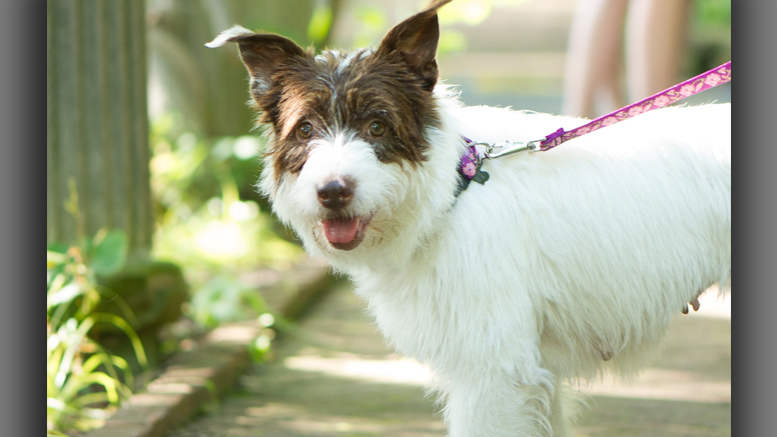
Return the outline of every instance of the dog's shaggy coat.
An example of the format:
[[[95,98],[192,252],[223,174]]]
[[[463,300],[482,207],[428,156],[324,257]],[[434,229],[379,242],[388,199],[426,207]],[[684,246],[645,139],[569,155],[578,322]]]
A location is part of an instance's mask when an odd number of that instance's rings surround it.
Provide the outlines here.
[[[548,152],[515,155],[483,164],[491,178],[483,185],[473,183],[456,198],[459,159],[467,148],[462,136],[485,142],[536,140],[560,127],[572,129],[584,120],[488,107],[462,107],[448,87],[437,84],[436,50],[438,33],[436,10],[448,1],[442,0],[393,28],[377,49],[343,53],[331,50],[318,56],[277,35],[252,33],[236,26],[209,43],[210,47],[236,41],[251,76],[251,93],[271,141],[259,187],[271,200],[276,214],[295,229],[309,252],[327,259],[336,270],[349,275],[386,338],[399,352],[428,364],[436,376],[435,387],[444,403],[444,417],[451,436],[569,436],[562,388],[565,381],[594,378],[607,371],[629,376],[649,360],[669,321],[714,282],[726,285],[730,276],[730,105],[660,109],[594,132]]]

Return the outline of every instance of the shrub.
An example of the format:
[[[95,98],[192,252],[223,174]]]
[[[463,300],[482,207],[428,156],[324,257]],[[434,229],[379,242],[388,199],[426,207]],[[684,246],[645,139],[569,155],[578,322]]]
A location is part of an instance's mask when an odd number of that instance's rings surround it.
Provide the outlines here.
[[[51,245],[47,251],[47,429],[50,435],[76,430],[82,431],[100,426],[111,411],[130,395],[134,380],[126,360],[110,353],[88,335],[97,324],[105,323],[111,324],[123,331],[130,339],[139,363],[147,368],[147,362],[143,348],[137,335],[125,319],[114,314],[101,313],[94,311],[105,291],[97,283],[97,276],[115,273],[123,267],[127,249],[126,235],[118,231],[101,231],[93,238],[73,246]]]

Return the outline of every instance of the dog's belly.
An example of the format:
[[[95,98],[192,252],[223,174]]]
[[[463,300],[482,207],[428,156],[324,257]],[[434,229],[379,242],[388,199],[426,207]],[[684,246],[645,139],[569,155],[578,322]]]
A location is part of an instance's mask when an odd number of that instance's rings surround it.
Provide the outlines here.
[[[634,302],[634,306],[642,308],[622,310],[611,304],[600,304],[597,309],[584,308],[584,305],[577,305],[575,310],[567,311],[552,302],[545,302],[542,315],[544,321],[540,337],[540,350],[542,366],[559,376],[585,379],[598,377],[604,369],[623,375],[627,375],[649,364],[673,314],[679,314],[679,310],[658,302],[650,309],[644,308],[645,302]]]
[[[538,286],[527,288],[515,264],[504,269],[517,275],[506,280],[504,276],[487,279],[474,270],[469,272],[470,278],[460,276],[449,281],[415,272],[402,275],[371,275],[369,280],[359,281],[358,293],[367,298],[370,310],[383,334],[398,352],[430,365],[438,376],[460,378],[473,372],[496,371],[509,373],[520,379],[538,369],[546,369],[561,378],[594,378],[606,371],[626,376],[649,364],[671,318],[680,314],[682,306],[700,292],[691,287],[674,286],[660,290],[598,290],[564,289],[562,297]],[[555,300],[547,299],[547,294],[555,294]],[[440,271],[433,266],[429,271]]]

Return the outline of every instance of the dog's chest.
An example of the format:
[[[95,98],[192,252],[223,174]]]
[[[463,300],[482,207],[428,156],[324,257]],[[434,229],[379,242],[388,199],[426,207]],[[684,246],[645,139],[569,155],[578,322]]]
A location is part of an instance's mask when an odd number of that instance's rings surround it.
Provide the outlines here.
[[[429,364],[438,372],[446,373],[477,368],[480,357],[491,356],[493,365],[509,367],[516,360],[507,352],[521,350],[522,337],[516,333],[531,331],[530,327],[523,324],[531,323],[531,304],[520,296],[522,291],[515,289],[510,299],[495,298],[500,287],[488,283],[468,269],[459,265],[446,265],[447,258],[426,257],[423,263],[415,263],[404,271],[381,274],[374,273],[353,276],[357,293],[367,300],[369,310],[382,333],[399,353]],[[493,304],[502,301],[503,305]]]
[[[435,361],[442,354],[449,354],[445,350],[449,341],[462,335],[453,320],[461,320],[462,316],[456,297],[458,290],[449,289],[446,293],[441,292],[446,281],[436,280],[430,271],[435,269],[427,267],[429,271],[419,268],[409,269],[401,273],[385,274],[371,274],[360,277],[354,277],[357,293],[367,300],[369,313],[374,317],[381,332],[398,352],[424,362]]]

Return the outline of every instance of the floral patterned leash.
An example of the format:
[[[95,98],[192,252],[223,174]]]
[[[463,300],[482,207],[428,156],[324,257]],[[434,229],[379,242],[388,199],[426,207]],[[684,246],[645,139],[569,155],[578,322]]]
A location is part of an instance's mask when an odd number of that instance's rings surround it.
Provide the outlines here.
[[[542,139],[525,143],[519,143],[507,142],[495,144],[485,144],[485,158],[496,158],[525,150],[534,151],[547,151],[567,141],[646,112],[664,107],[703,91],[707,90],[731,81],[731,61],[640,101],[595,119],[584,125],[567,132],[561,128]]]
[[[457,197],[473,181],[483,184],[488,180],[489,174],[480,169],[484,158],[493,159],[525,151],[533,152],[550,150],[567,141],[649,111],[670,105],[693,95],[731,81],[731,61],[640,101],[602,116],[568,132],[561,128],[542,139],[526,143],[507,141],[495,144],[474,142],[466,137],[462,137],[469,146],[466,154],[462,156],[458,170],[460,174],[459,183],[456,193]],[[484,146],[484,154],[479,153],[476,146]]]

